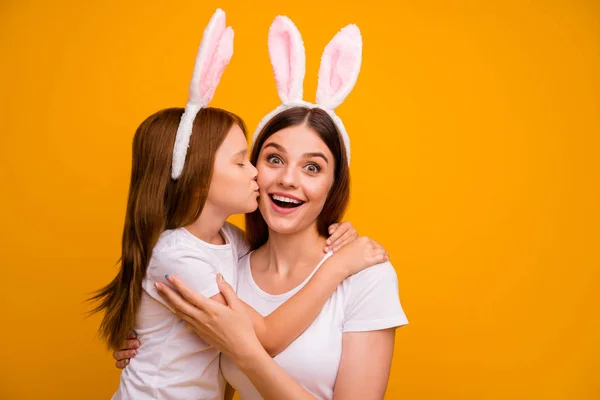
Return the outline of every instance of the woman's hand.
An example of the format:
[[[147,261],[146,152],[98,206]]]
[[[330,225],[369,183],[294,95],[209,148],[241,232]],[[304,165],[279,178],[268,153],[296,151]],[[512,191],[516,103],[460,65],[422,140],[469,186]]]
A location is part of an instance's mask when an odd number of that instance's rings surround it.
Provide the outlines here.
[[[223,280],[221,275],[217,275],[217,283],[227,305],[213,301],[193,291],[176,277],[167,276],[167,279],[181,295],[176,292],[165,284],[155,283],[158,292],[175,312],[177,316],[188,323],[198,335],[211,345],[232,358],[236,362],[242,360],[257,351],[264,351],[255,333],[253,323],[245,310],[244,304],[236,295],[232,287]]]
[[[141,345],[140,341],[137,338],[136,332],[132,330],[129,334],[127,338],[121,343],[120,350],[113,351],[113,357],[116,361],[115,366],[120,369],[124,369],[129,363],[131,358],[134,358],[137,354],[137,350]]]
[[[389,256],[385,249],[378,243],[372,239],[363,236],[347,244],[335,252],[327,262],[340,266],[345,269],[346,277],[355,274],[367,268],[384,262],[389,261]]]
[[[356,229],[352,226],[350,222],[344,222],[340,223],[331,224],[328,229],[330,236],[327,240],[324,250],[325,254],[331,250],[336,251],[344,245],[353,241],[358,238],[358,233]]]

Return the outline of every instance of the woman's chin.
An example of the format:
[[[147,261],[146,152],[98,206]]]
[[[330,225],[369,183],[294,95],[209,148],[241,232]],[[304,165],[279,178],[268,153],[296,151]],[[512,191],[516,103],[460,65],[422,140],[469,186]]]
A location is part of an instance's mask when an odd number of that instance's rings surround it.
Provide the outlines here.
[[[282,234],[290,234],[298,232],[301,228],[303,222],[301,218],[297,218],[281,217],[271,213],[266,216],[263,213],[263,217],[268,227],[271,231],[276,232]]]

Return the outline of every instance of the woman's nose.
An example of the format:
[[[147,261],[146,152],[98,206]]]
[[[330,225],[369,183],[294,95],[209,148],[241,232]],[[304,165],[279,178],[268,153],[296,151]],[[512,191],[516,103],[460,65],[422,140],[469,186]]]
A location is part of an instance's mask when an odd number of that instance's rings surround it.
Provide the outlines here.
[[[298,185],[298,181],[296,172],[294,168],[288,167],[281,170],[281,174],[279,176],[279,182],[282,186],[289,187],[297,187]]]

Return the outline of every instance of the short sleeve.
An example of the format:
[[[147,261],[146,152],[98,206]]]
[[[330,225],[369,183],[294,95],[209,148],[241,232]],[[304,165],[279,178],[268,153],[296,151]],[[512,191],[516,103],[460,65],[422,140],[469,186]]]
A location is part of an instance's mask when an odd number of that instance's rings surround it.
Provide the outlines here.
[[[238,260],[242,258],[250,252],[250,246],[246,238],[244,231],[235,225],[231,224],[227,222],[224,229],[230,240],[232,245],[236,250]]]
[[[144,280],[144,289],[155,299],[166,305],[165,301],[158,293],[154,285],[155,282],[160,282],[171,286],[166,279],[164,275],[168,274],[176,277],[182,281],[194,291],[208,298],[212,297],[221,292],[220,291],[216,282],[216,275],[221,271],[206,258],[193,249],[171,247],[164,249],[157,254],[154,254],[148,268],[146,276]]]
[[[401,326],[408,323],[400,302],[398,291],[398,282],[396,273],[392,265],[388,262],[368,268],[349,278],[348,291],[345,302],[345,314],[343,328],[343,332],[356,332],[378,330]]]

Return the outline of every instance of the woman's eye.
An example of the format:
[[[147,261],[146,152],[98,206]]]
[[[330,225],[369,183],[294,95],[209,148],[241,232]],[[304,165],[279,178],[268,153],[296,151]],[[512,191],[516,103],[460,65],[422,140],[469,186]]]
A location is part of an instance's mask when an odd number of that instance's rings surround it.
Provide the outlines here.
[[[316,173],[320,172],[321,168],[316,164],[311,163],[306,166],[306,170],[311,173]]]
[[[282,161],[278,156],[274,155],[271,155],[267,157],[267,162],[274,164],[281,164],[282,162]]]

